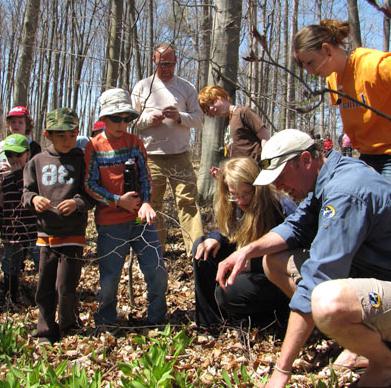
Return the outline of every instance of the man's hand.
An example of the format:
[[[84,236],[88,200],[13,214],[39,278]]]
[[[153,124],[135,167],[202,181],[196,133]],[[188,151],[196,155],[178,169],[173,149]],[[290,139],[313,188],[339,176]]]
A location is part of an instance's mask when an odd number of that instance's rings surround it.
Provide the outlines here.
[[[207,238],[207,239],[203,241],[197,246],[197,250],[195,255],[195,259],[197,260],[201,259],[206,261],[211,253],[214,259],[215,258],[217,253],[221,246],[221,243],[215,239],[209,238]]]
[[[287,250],[288,246],[285,240],[281,236],[276,233],[271,231],[257,240],[250,243],[232,254],[226,259],[219,263],[216,280],[223,289],[233,284],[237,275],[246,268],[248,260],[268,254],[280,252]]]
[[[76,210],[77,206],[77,204],[75,200],[73,199],[68,199],[63,201],[56,207],[60,214],[67,216],[71,214]]]
[[[146,202],[142,204],[138,212],[138,217],[142,220],[140,221],[145,221],[150,225],[155,221],[156,217],[156,213],[149,203]]]
[[[131,212],[135,213],[139,210],[141,202],[141,200],[137,192],[133,191],[122,194],[118,202],[118,206],[119,206]]]
[[[180,116],[179,112],[177,108],[173,106],[169,106],[165,108],[164,108],[162,112],[165,117],[174,120],[175,122],[179,122],[180,118]]]
[[[301,349],[313,330],[314,324],[311,314],[306,314],[299,312],[291,311],[287,329],[279,357],[277,361],[272,375],[264,388],[284,388],[290,379],[291,375],[290,373],[294,361]]]
[[[51,207],[51,201],[45,197],[41,196],[35,196],[32,200],[33,206],[34,204],[35,210],[39,213],[41,213],[47,210]]]
[[[216,279],[220,286],[220,287],[224,289],[228,286],[234,284],[237,275],[246,268],[247,260],[246,247],[244,247],[239,250],[233,253],[227,258],[223,261],[219,263],[218,268]]]
[[[161,124],[165,117],[165,116],[162,112],[158,111],[151,113],[150,118],[150,123],[149,125],[153,126],[157,126]]]
[[[264,386],[264,388],[284,388],[288,383],[290,379],[290,375],[283,373],[279,372],[278,370],[274,369],[274,370],[271,377],[270,378]]]

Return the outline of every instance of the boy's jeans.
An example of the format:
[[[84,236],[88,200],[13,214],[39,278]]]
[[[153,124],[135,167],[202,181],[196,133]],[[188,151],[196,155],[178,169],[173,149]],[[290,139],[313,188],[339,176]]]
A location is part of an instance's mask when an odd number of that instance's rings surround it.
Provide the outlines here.
[[[165,318],[166,310],[166,301],[165,294],[167,287],[167,274],[162,257],[160,244],[156,230],[154,225],[139,224],[133,221],[125,223],[110,225],[101,225],[97,226],[98,233],[97,252],[99,260],[100,279],[99,308],[95,315],[95,324],[115,324],[117,320],[117,294],[119,282],[125,258],[129,253],[131,246],[137,255],[140,267],[147,285],[148,305],[148,320],[152,323],[159,323]]]
[[[2,269],[5,274],[11,276],[19,276],[22,270],[24,260],[28,255],[34,262],[35,268],[38,272],[39,267],[39,263],[40,253],[39,247],[34,245],[27,247],[25,247],[19,244],[4,244],[4,255],[2,261]]]

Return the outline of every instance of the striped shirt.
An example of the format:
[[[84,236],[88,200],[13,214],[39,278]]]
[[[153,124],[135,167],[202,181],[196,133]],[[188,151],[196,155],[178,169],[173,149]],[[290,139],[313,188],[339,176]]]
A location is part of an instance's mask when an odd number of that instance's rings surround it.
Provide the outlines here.
[[[23,184],[23,170],[20,169],[7,175],[4,179],[2,185],[3,203],[1,236],[2,234],[3,243],[8,244],[20,244],[26,247],[30,246],[34,246],[37,238],[37,228],[36,226],[37,220],[36,216],[30,209],[23,207],[21,199],[22,198]]]
[[[151,195],[151,181],[147,164],[147,155],[142,141],[134,135],[124,132],[120,138],[108,140],[104,132],[94,137],[87,145],[85,153],[86,168],[85,187],[87,193],[98,202],[95,212],[95,217],[97,225],[107,225],[124,223],[136,219],[137,214],[116,206],[121,195],[124,194],[124,176],[125,162],[132,158],[135,161],[137,169],[139,193],[142,202],[149,202]]]

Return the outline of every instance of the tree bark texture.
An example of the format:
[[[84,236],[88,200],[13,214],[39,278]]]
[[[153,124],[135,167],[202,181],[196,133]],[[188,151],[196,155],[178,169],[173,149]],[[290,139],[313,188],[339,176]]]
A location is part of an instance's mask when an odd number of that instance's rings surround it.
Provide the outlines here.
[[[36,33],[38,26],[38,21],[40,9],[40,0],[28,0],[26,4],[26,11],[24,19],[22,38],[22,52],[20,57],[16,79],[13,101],[13,105],[22,105],[26,106],[28,103],[29,87],[32,63],[33,63],[33,56],[35,48]]]

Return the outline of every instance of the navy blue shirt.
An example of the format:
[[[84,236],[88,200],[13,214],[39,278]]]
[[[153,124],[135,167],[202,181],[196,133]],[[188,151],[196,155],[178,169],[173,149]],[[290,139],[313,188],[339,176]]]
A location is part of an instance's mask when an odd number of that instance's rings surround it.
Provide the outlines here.
[[[344,157],[338,152],[332,151],[319,172],[314,191],[305,198],[294,213],[272,231],[278,234],[287,242],[289,249],[302,248],[309,249],[310,257],[304,263],[300,271],[303,279],[299,283],[290,303],[291,309],[306,313],[311,313],[311,294],[314,287],[321,282],[332,279],[348,278],[351,273],[352,264],[362,269],[359,277],[376,277],[391,281],[391,185],[379,174],[358,159]]]

